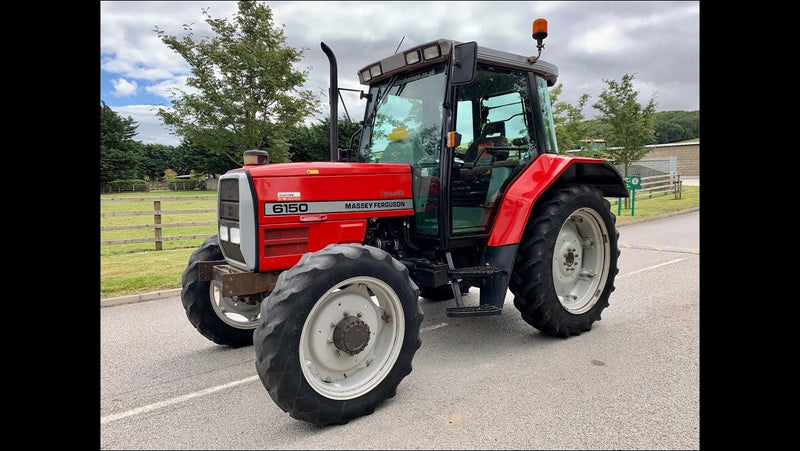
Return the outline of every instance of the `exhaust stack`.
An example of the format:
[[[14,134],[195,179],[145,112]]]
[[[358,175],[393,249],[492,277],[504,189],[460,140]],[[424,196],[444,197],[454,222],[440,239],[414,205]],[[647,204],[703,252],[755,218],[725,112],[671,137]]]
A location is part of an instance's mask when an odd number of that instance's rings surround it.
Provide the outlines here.
[[[330,161],[335,162],[339,160],[338,139],[338,77],[337,73],[338,71],[336,59],[331,49],[322,41],[321,46],[323,51],[328,57],[330,65],[330,85],[329,90],[330,112]]]

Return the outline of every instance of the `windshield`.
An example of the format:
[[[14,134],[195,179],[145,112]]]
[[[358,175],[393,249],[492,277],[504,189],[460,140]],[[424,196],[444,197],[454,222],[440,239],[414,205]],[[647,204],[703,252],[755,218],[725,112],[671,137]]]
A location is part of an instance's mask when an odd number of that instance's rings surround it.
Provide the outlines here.
[[[363,138],[359,148],[360,161],[384,163],[404,163],[418,166],[438,163],[442,134],[442,108],[446,78],[445,65],[438,65],[417,73],[393,78],[370,88],[371,99],[367,109]]]

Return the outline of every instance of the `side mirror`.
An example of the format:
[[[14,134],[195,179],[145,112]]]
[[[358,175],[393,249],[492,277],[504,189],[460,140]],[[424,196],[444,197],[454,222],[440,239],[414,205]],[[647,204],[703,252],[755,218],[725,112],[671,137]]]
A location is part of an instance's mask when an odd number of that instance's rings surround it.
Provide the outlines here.
[[[467,84],[473,81],[475,75],[477,63],[477,42],[470,42],[459,44],[454,47],[453,56],[454,60],[452,66],[451,85],[460,85]]]

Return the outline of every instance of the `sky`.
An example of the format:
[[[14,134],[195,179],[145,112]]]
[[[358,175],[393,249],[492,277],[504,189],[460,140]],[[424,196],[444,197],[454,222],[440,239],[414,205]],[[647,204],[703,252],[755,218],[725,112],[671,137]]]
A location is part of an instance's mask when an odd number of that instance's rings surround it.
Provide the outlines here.
[[[643,106],[653,98],[657,111],[694,111],[700,109],[700,1],[565,1],[561,2],[443,1],[435,2],[275,1],[263,2],[272,9],[274,26],[282,28],[288,46],[304,51],[297,69],[308,73],[305,86],[319,96],[322,114],[308,119],[307,124],[328,116],[329,61],[321,49],[321,41],[331,48],[337,60],[339,88],[362,90],[367,88],[359,83],[356,72],[366,65],[413,46],[441,38],[464,42],[476,41],[479,46],[530,56],[537,55],[536,41],[531,38],[531,23],[537,18],[545,18],[549,24],[541,59],[557,66],[563,91],[558,100],[575,105],[582,94],[590,95],[584,113],[589,120],[599,113],[592,107],[610,80],[620,81],[627,73],[634,77],[633,84]],[[189,65],[158,38],[155,28],[179,37],[185,36],[184,24],[190,24],[196,37],[212,35],[201,11],[207,10],[213,18],[233,20],[238,10],[236,1],[101,1],[100,6],[100,100],[123,118],[131,117],[138,126],[135,140],[148,144],[180,145],[180,139],[161,123],[154,106],[171,106],[170,88],[185,89],[185,78],[191,74]],[[343,91],[344,105],[352,121],[361,121],[365,100],[358,99],[358,93]],[[341,102],[338,109],[340,115],[346,114]]]

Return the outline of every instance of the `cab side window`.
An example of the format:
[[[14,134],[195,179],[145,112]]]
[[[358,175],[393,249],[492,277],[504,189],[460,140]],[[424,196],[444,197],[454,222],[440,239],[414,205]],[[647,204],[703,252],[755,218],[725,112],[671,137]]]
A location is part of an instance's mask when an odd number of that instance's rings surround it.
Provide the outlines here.
[[[451,187],[451,211],[453,235],[485,234],[489,232],[488,226],[497,209],[498,199],[507,180],[515,174],[523,161],[530,158],[531,129],[529,125],[531,100],[528,96],[527,76],[522,72],[492,70],[479,66],[474,83],[457,88],[456,129],[462,136],[462,146],[456,149],[455,165]]]

